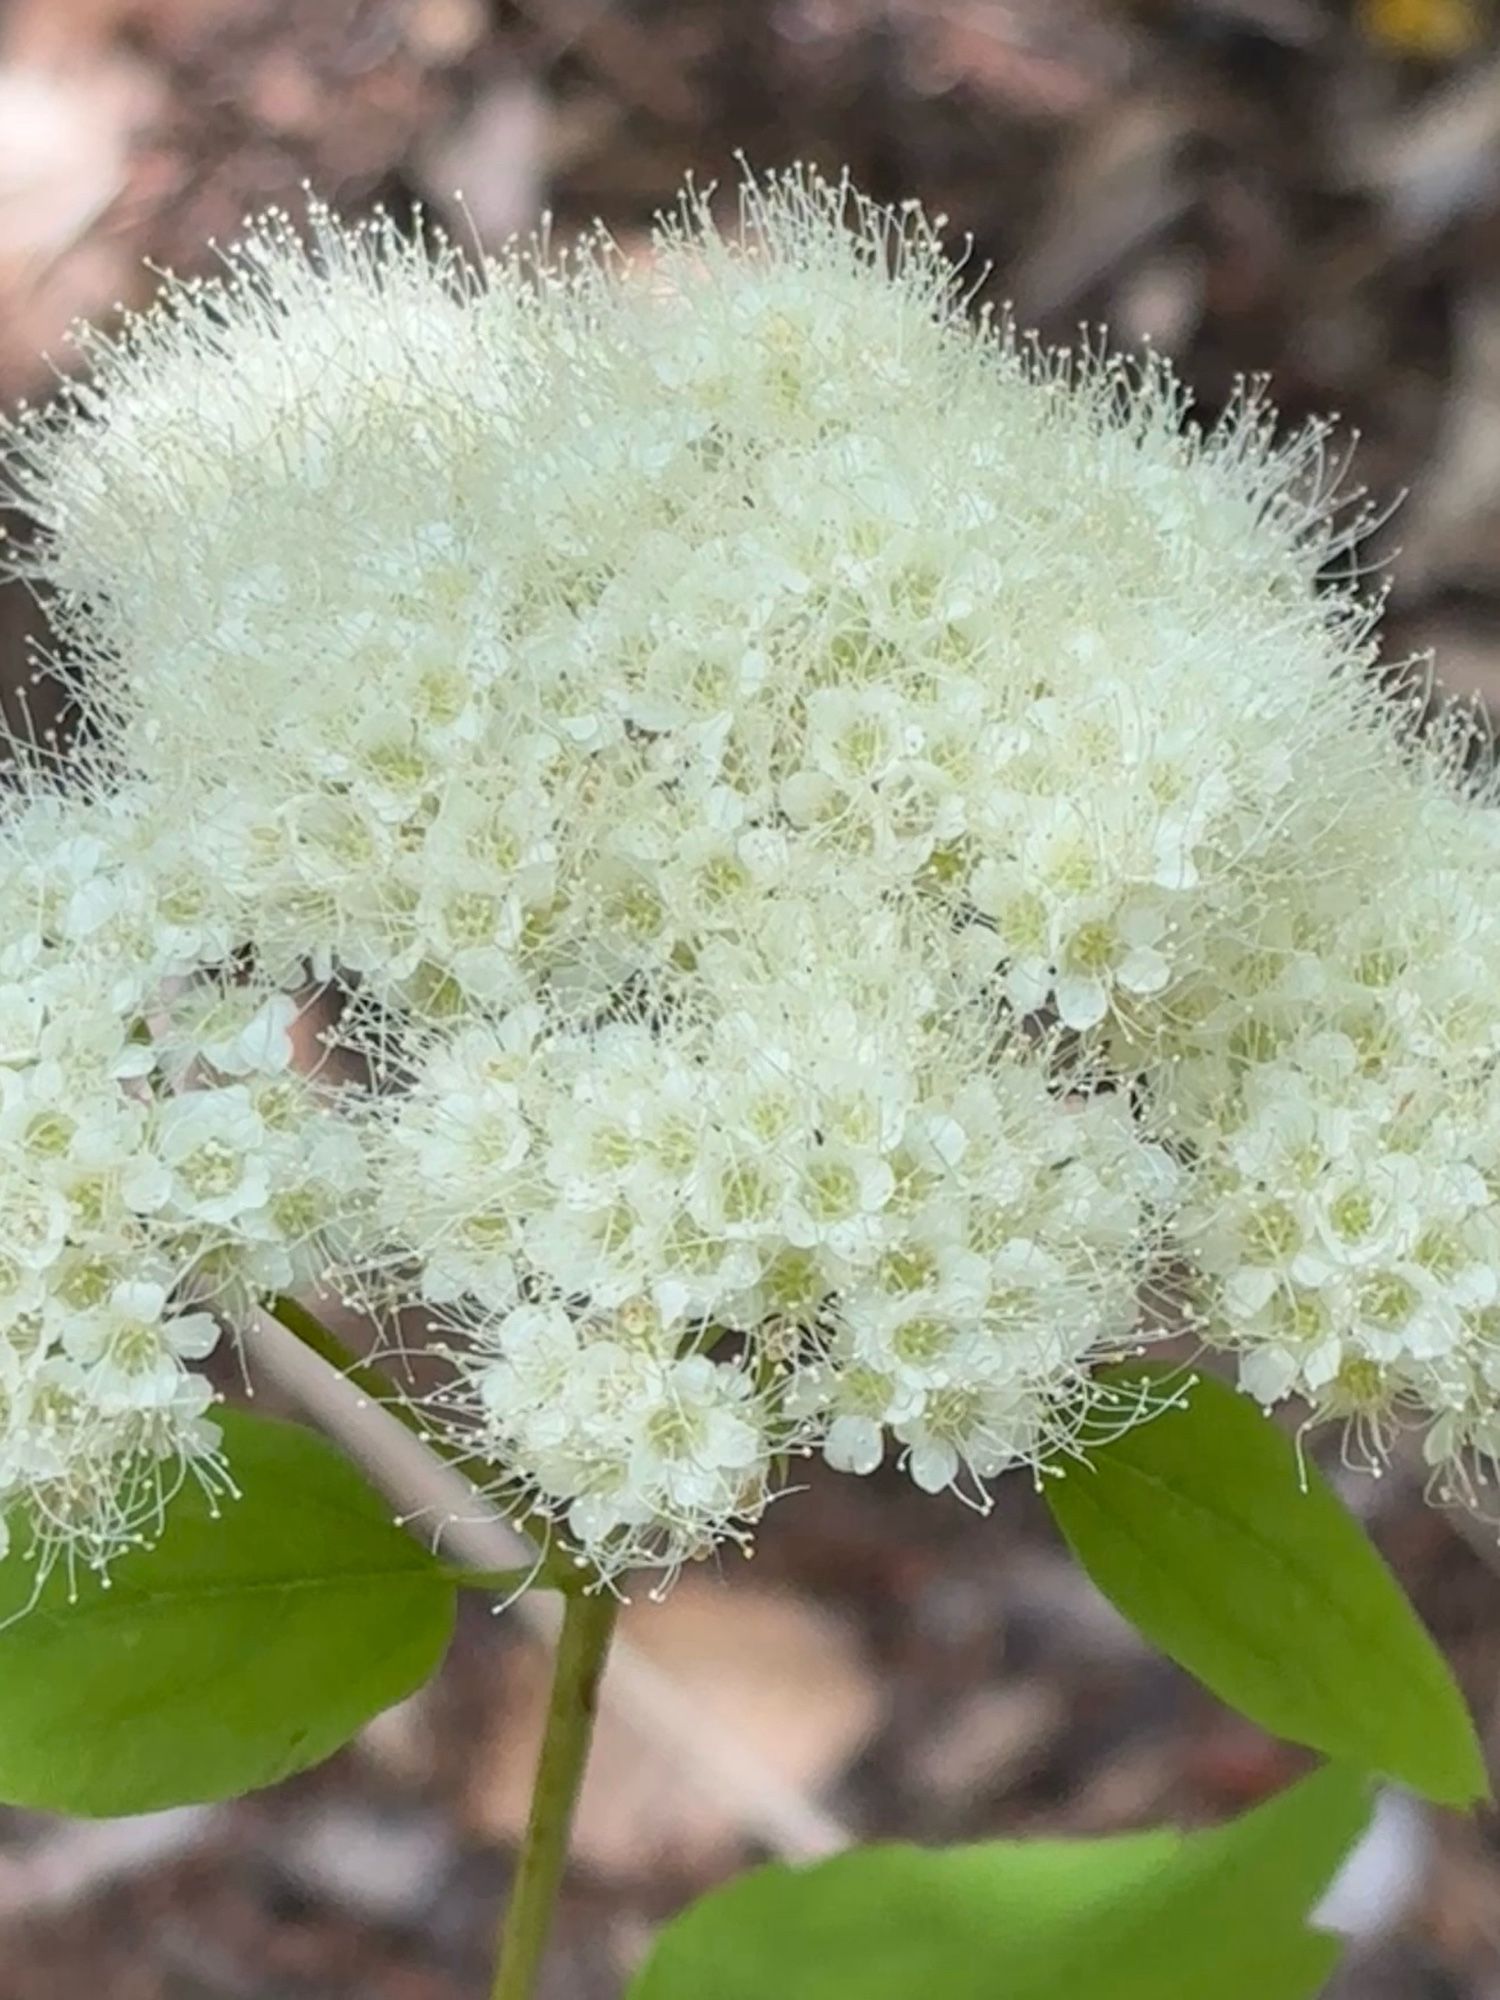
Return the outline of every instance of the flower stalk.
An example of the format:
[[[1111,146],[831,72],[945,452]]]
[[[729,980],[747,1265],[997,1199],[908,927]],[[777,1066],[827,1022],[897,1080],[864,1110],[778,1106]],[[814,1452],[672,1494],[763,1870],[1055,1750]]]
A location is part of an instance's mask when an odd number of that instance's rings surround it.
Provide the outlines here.
[[[526,1832],[503,1929],[500,1957],[491,2000],[531,2000],[566,1864],[571,1827],[590,1748],[600,1685],[619,1609],[617,1599],[605,1589],[566,1598],[551,1694]]]

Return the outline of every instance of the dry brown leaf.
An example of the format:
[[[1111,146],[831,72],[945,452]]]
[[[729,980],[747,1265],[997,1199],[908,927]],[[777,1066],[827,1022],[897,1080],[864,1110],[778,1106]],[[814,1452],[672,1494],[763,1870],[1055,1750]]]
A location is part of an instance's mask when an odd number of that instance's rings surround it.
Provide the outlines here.
[[[133,247],[102,225],[131,186],[133,148],[158,107],[158,88],[148,73],[124,59],[101,61],[76,73],[29,63],[0,64],[0,319],[5,343],[0,352],[0,393],[21,391],[37,378],[36,355],[54,348],[71,320],[105,311],[121,296],[139,295],[145,283]]]
[[[1183,144],[1193,127],[1183,109],[1153,92],[1121,99],[1108,114],[1086,130],[1070,152],[1036,224],[1028,248],[1009,276],[1009,290],[1024,319],[1041,319],[1068,309],[1157,241],[1190,208],[1194,194],[1179,165]]]
[[[1457,353],[1441,427],[1420,483],[1396,526],[1402,553],[1394,575],[1402,597],[1442,587],[1494,588],[1500,581],[1500,287],[1476,286],[1455,316]]]
[[[417,1789],[430,1782],[437,1760],[439,1735],[433,1685],[430,1681],[411,1695],[376,1715],[364,1726],[356,1740],[358,1749],[384,1777],[403,1787]]]
[[[781,1591],[685,1578],[662,1603],[635,1601],[622,1614],[620,1629],[635,1651],[670,1676],[707,1727],[721,1727],[782,1782],[817,1797],[833,1784],[868,1742],[882,1717],[883,1693],[843,1621],[807,1601]],[[735,1800],[717,1797],[662,1758],[609,1710],[607,1684],[604,1705],[575,1828],[573,1852],[580,1865],[613,1881],[711,1880],[730,1869],[744,1848]],[[465,1806],[471,1827],[484,1836],[514,1844],[523,1831],[547,1694],[551,1662],[530,1643],[511,1654],[492,1733],[477,1755]]]
[[[485,0],[414,0],[401,22],[402,37],[408,47],[423,63],[438,66],[459,62],[483,39],[487,25]]]
[[[446,208],[456,195],[461,196],[464,217],[484,247],[498,247],[510,237],[535,227],[544,205],[550,108],[534,78],[520,72],[495,79],[452,127],[438,130],[419,150],[414,165],[421,182],[436,203]]]
[[[1044,1758],[1067,1718],[1068,1706],[1065,1690],[1050,1681],[1033,1681],[977,1689],[946,1714],[938,1731],[917,1749],[912,1761],[913,1774],[924,1790],[944,1801],[966,1802],[1015,1782]]]
[[[107,59],[119,32],[132,23],[141,0],[13,0],[0,11],[0,59],[18,64],[59,65],[78,71]]]

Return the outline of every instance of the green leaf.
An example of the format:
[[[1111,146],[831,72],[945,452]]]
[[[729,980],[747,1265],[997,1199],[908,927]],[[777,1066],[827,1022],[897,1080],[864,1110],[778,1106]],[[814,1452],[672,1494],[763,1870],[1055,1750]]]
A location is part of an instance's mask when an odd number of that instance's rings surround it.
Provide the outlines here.
[[[130,1552],[113,1565],[107,1587],[85,1574],[71,1591],[62,1567],[55,1568],[31,1610],[32,1573],[19,1563],[0,1564],[0,1655],[0,1801],[78,1815],[122,1814],[239,1795],[319,1761],[351,1737],[365,1721],[427,1680],[445,1651],[455,1614],[456,1589],[433,1557],[392,1522],[389,1506],[345,1459],[307,1429],[231,1411],[222,1413],[226,1456],[242,1497],[213,1510],[198,1486],[189,1483],[168,1508],[164,1534],[155,1548]]]
[[[1187,1836],[1161,1831],[1096,1841],[1000,1842],[941,1851],[891,1845],[862,1849],[810,1868],[765,1867],[706,1897],[667,1928],[628,1994],[634,2000],[766,2000],[906,2000],[923,1991],[951,2000],[1264,2000],[1310,2000],[1334,1967],[1339,1945],[1307,1928],[1305,1918],[1368,1817],[1366,1782],[1355,1773],[1330,1767],[1228,1826]]]
[[[1071,1548],[1094,1582],[1148,1639],[1227,1702],[1273,1732],[1399,1781],[1443,1804],[1466,1805],[1489,1792],[1483,1758],[1468,1711],[1448,1667],[1381,1557],[1314,1467],[1300,1467],[1291,1444],[1243,1395],[1206,1377],[1193,1384],[1176,1406],[1090,1450],[1089,1461],[1047,1481],[1047,1501]],[[1121,1396],[1131,1398],[1170,1379],[1164,1371],[1136,1367],[1112,1372]]]

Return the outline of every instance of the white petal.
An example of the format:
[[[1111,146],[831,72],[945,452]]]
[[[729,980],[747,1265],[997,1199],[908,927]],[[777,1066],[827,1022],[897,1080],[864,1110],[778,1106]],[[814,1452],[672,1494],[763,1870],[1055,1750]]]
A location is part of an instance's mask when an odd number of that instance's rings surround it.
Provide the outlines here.
[[[881,1426],[869,1418],[847,1415],[836,1418],[831,1426],[824,1447],[824,1455],[828,1464],[836,1470],[861,1475],[869,1474],[879,1466],[884,1455],[884,1438]]]
[[[952,1445],[945,1442],[929,1440],[912,1448],[909,1457],[909,1470],[914,1483],[927,1493],[938,1493],[948,1488],[956,1481],[959,1465],[958,1453]]]
[[[1063,975],[1057,979],[1055,989],[1059,1016],[1067,1027],[1080,1031],[1093,1027],[1105,1018],[1108,1006],[1108,989],[1101,980],[1080,975]]]

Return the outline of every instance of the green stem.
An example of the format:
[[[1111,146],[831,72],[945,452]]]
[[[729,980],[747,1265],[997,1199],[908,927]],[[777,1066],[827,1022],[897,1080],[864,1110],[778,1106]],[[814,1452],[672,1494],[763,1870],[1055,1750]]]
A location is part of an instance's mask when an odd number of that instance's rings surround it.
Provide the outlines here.
[[[599,1687],[618,1611],[618,1601],[566,1551],[548,1550],[535,1570],[492,1571],[455,1569],[449,1573],[458,1585],[508,1591],[532,1582],[564,1593],[564,1611],[547,1719],[526,1832],[507,1913],[492,2000],[531,2000],[565,1867],[573,1815],[592,1736]],[[434,1452],[462,1469],[470,1454],[442,1436],[432,1434],[386,1374],[357,1355],[311,1311],[294,1298],[280,1294],[269,1306],[273,1317],[300,1342],[390,1413]]]
[[[431,1451],[465,1474],[474,1454],[428,1428],[395,1383],[371,1363],[363,1360],[311,1311],[292,1296],[282,1294],[272,1299],[267,1310],[289,1333],[357,1387],[371,1401],[387,1411]],[[579,1563],[567,1547],[543,1549],[535,1566],[524,1571],[494,1573],[504,1579],[507,1590],[512,1575],[527,1575],[536,1586],[573,1595],[584,1589],[593,1578],[592,1569]],[[457,1580],[482,1588],[484,1572],[468,1572]],[[524,1531],[529,1525],[524,1515],[515,1524]]]
[[[504,1924],[501,1949],[491,2000],[531,2000],[565,1868],[572,1820],[592,1737],[599,1687],[619,1606],[607,1589],[566,1598],[551,1694],[527,1827]]]

